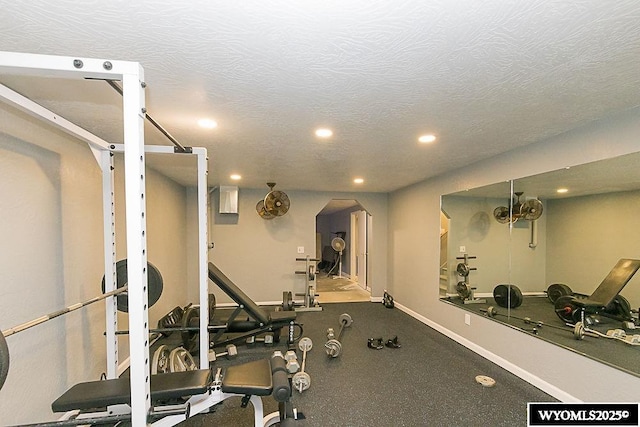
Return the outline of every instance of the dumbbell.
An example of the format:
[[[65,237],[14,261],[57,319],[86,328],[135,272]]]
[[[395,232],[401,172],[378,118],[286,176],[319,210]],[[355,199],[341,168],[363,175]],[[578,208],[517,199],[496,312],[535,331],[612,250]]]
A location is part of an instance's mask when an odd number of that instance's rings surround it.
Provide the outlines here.
[[[300,368],[300,364],[299,364],[296,352],[292,350],[290,350],[285,353],[284,358],[286,362],[286,366],[287,370],[290,374],[293,374],[297,372]]]
[[[350,315],[346,313],[344,313],[339,316],[340,328],[337,338],[329,338],[325,345],[325,349],[328,356],[334,358],[338,357],[341,353],[342,349],[342,346],[340,341],[342,337],[345,328],[350,327],[353,321]],[[328,329],[328,338],[330,334]]]
[[[221,357],[225,357],[228,359],[232,359],[236,357],[237,357],[238,353],[237,348],[234,344],[230,344],[226,346],[226,351],[224,352],[218,353],[216,354],[214,350],[210,350],[208,356],[209,362],[214,362],[217,358]]]
[[[268,334],[261,338],[257,338],[254,336],[248,337],[246,340],[246,345],[251,346],[255,345],[255,343],[259,342],[263,342],[265,346],[272,346],[274,343],[274,335],[272,334]]]
[[[298,372],[293,376],[292,381],[293,387],[301,393],[310,387],[311,379],[309,374],[305,372],[306,356],[307,352],[311,350],[313,346],[312,340],[307,337],[303,337],[299,343],[299,349],[303,352],[302,365],[300,372]]]

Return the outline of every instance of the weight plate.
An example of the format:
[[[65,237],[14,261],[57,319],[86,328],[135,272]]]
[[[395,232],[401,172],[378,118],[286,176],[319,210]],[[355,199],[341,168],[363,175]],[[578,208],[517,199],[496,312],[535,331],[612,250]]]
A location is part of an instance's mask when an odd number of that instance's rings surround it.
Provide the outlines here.
[[[6,339],[0,331],[0,389],[2,388],[8,375],[10,360],[9,352],[7,344]]]
[[[293,311],[294,309],[294,305],[291,291],[283,291],[283,310],[286,311]]]
[[[576,322],[573,332],[575,340],[583,340],[584,338],[585,332],[585,328],[582,322]]]
[[[631,306],[629,302],[626,298],[619,294],[618,294],[610,304],[605,308],[604,313],[609,316],[614,317],[621,320],[631,320]]]
[[[159,299],[163,290],[163,279],[159,271],[154,265],[147,261],[147,279],[148,307],[152,307]],[[127,258],[116,262],[116,287],[120,288],[128,284]],[[124,312],[128,312],[128,297],[126,292],[116,296],[117,302],[117,310]],[[103,275],[102,284],[102,292],[105,293],[105,279]]]
[[[299,345],[299,349],[304,352],[305,351],[309,351],[313,348],[313,344],[311,339],[307,337],[304,337],[300,340]]]
[[[553,303],[561,296],[571,295],[574,293],[569,286],[565,284],[559,283],[552,283],[547,289],[547,296],[549,300]]]
[[[166,373],[170,372],[170,357],[171,349],[166,345],[161,345],[154,353],[152,361],[151,372],[153,375],[157,374]]]
[[[338,340],[334,339],[329,339],[325,344],[325,349],[327,356],[335,358],[339,356],[340,355],[342,350],[342,346],[340,342]]]
[[[311,378],[309,374],[305,372],[297,372],[292,379],[292,385],[297,391],[301,393],[309,388],[311,382]]]
[[[485,387],[491,387],[495,386],[496,382],[495,380],[490,377],[482,375],[479,375],[475,377],[476,382],[480,384]]]
[[[198,332],[196,331],[183,330],[181,333],[182,342],[185,349],[190,352],[195,351],[198,347]],[[189,306],[185,312],[182,319],[182,328],[187,328],[192,327],[192,323],[196,321],[195,319],[199,318],[199,307]]]
[[[471,290],[469,286],[464,282],[463,283],[462,281],[457,283],[456,287],[456,291],[460,297],[460,298],[465,299],[469,298],[471,294]]]
[[[507,308],[517,308],[522,304],[523,300],[523,296],[519,288],[515,285],[500,284],[495,287],[493,291],[494,299],[499,306]]]
[[[352,319],[350,315],[346,313],[344,313],[340,315],[339,319],[339,323],[342,324],[344,321],[344,327],[346,328],[350,327],[352,323]]]
[[[574,304],[572,296],[566,295],[558,298],[554,304],[555,311],[558,316],[563,322],[568,323],[574,323],[574,316],[579,316],[579,311],[578,307]]]
[[[181,347],[178,347],[171,351],[169,356],[170,362],[170,372],[182,372],[196,370],[197,366],[192,356],[188,351]]]
[[[466,277],[469,275],[470,269],[468,265],[464,263],[458,263],[456,269],[457,273],[462,276]]]
[[[209,324],[213,324],[213,321],[215,313],[216,303],[215,294],[210,293],[209,295],[208,293],[209,316]]]

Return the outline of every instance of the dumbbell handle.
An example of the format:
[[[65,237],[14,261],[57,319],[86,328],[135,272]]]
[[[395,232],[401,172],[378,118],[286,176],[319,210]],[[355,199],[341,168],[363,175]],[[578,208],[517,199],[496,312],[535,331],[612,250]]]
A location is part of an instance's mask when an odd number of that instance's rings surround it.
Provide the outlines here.
[[[347,323],[347,321],[342,319],[340,329],[338,335],[336,339],[339,341],[340,341],[344,331],[345,327]]]
[[[307,350],[304,350],[303,352],[303,356],[301,368],[300,372],[304,372],[305,371],[305,367],[306,361]]]

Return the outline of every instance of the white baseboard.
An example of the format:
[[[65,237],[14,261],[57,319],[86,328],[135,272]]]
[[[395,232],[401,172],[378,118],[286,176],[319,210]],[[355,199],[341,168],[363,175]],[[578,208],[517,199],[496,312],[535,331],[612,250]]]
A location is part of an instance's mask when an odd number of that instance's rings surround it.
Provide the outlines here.
[[[448,337],[490,361],[505,369],[515,375],[546,393],[563,402],[583,402],[572,395],[545,381],[531,373],[463,337],[437,323],[432,321],[395,301],[395,306],[407,314]]]

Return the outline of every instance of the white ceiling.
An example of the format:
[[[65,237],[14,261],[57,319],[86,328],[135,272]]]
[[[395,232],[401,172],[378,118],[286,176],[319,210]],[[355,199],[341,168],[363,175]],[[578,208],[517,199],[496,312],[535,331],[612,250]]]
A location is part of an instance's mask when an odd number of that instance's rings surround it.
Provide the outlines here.
[[[210,185],[232,184],[228,177],[233,171],[243,175],[240,187],[266,189],[266,181],[275,181],[279,190],[354,191],[387,192],[557,134],[640,103],[640,4],[637,0],[529,1],[416,0],[232,1],[198,0],[176,1],[32,0],[26,2],[0,0],[0,50],[137,61],[145,68],[148,112],[184,145],[207,146],[210,156]],[[0,81],[110,141],[122,141],[118,95],[103,82],[63,82],[43,85],[39,79],[0,75]],[[161,166],[165,173],[182,183],[193,183],[193,170],[165,160]],[[220,126],[212,132],[197,128],[195,122],[201,117],[213,117]],[[319,142],[312,133],[320,125],[334,129],[333,139]],[[438,136],[436,143],[424,147],[417,143],[417,136],[430,132]],[[169,143],[149,127],[147,143]],[[366,180],[360,187],[351,182],[356,175]]]

